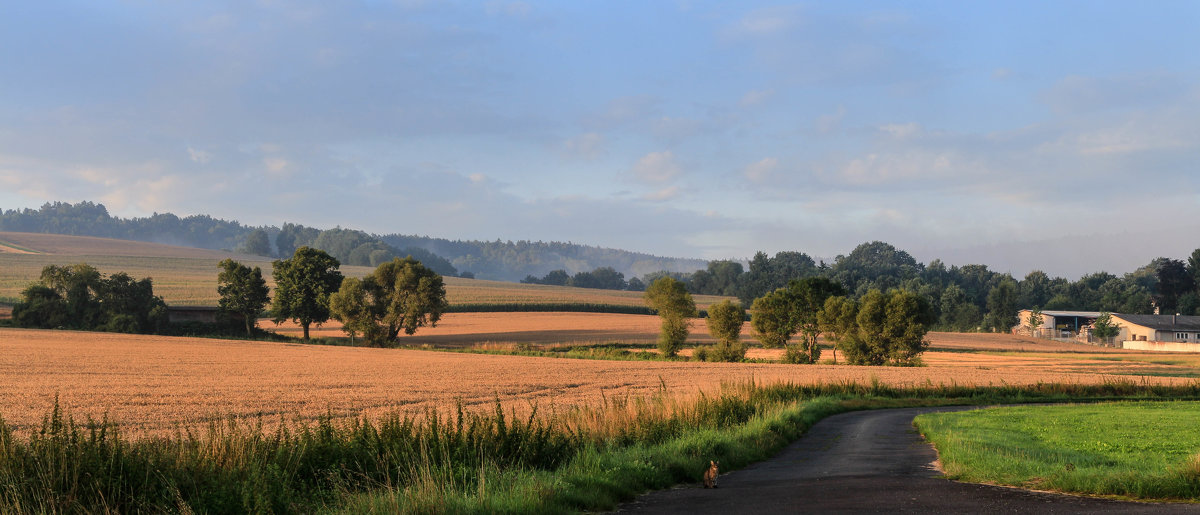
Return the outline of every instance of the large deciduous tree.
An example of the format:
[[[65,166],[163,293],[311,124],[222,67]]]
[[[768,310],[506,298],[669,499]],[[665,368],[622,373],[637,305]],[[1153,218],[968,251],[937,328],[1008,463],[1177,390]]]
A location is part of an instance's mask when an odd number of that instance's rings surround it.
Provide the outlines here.
[[[791,300],[792,317],[796,324],[797,329],[802,336],[803,353],[795,353],[795,358],[789,361],[809,363],[816,363],[820,356],[820,349],[818,345],[818,339],[821,333],[818,315],[828,298],[843,295],[845,291],[841,285],[823,277],[811,277],[803,279],[791,281],[787,289]]]
[[[231,259],[225,259],[217,265],[221,270],[218,275],[218,281],[219,307],[221,311],[230,314],[237,314],[244,318],[246,332],[249,337],[253,334],[253,329],[257,324],[257,320],[269,300],[269,291],[259,267],[251,268]]]
[[[1161,259],[1155,272],[1157,279],[1156,298],[1158,305],[1162,310],[1163,314],[1176,313],[1180,297],[1196,290],[1196,283],[1184,262],[1172,259]]]
[[[746,350],[744,345],[740,340],[740,333],[745,320],[745,309],[738,303],[727,300],[711,305],[707,311],[708,316],[706,320],[710,334],[718,340],[709,354],[712,360],[736,362],[744,359]]]
[[[273,274],[276,284],[273,306],[276,324],[290,319],[302,326],[304,339],[309,340],[310,327],[312,323],[322,324],[330,318],[329,297],[340,288],[343,277],[339,270],[340,262],[323,251],[305,246],[296,249],[291,259],[273,261]]]
[[[644,293],[644,297],[647,303],[660,317],[662,321],[661,331],[658,340],[658,348],[663,355],[668,357],[675,356],[682,347],[688,336],[688,320],[697,315],[696,307],[691,295],[683,283],[670,277],[662,277],[651,283]]]
[[[818,313],[818,323],[822,332],[834,342],[833,355],[833,363],[837,364],[837,350],[843,338],[857,330],[857,317],[858,303],[852,299],[842,296],[836,296],[827,298],[824,306]]]
[[[751,307],[752,316],[751,323],[756,337],[765,348],[779,348],[785,346],[796,331],[796,324],[791,315],[791,302],[786,290],[781,288],[755,299]]]
[[[256,229],[248,233],[242,245],[238,250],[247,254],[258,256],[272,256],[272,249],[269,236],[264,229]]]
[[[916,364],[918,356],[929,346],[924,337],[934,319],[929,303],[921,296],[904,290],[894,290],[886,295],[878,290],[871,290],[859,300],[855,319],[856,325],[852,330],[843,329],[838,336],[838,344],[848,361],[855,365],[892,365],[903,366]]]
[[[756,300],[752,306],[752,324],[765,348],[786,346],[785,361],[796,363],[814,363],[819,359],[820,349],[817,343],[822,330],[817,316],[828,298],[844,294],[844,289],[838,284],[823,277],[811,277],[803,279],[790,281],[787,287],[778,289]],[[799,349],[787,346],[792,336],[798,332],[803,334]]]
[[[987,298],[987,306],[989,311],[987,317],[987,324],[993,332],[1007,332],[1017,324],[1018,300],[1017,283],[1011,279],[1005,279],[989,291]]]
[[[411,257],[403,259],[396,258],[380,265],[369,275],[361,279],[346,279],[330,301],[333,316],[343,322],[345,331],[353,337],[361,333],[369,344],[377,346],[388,346],[395,342],[401,330],[412,336],[420,327],[435,326],[448,307],[442,276]]]

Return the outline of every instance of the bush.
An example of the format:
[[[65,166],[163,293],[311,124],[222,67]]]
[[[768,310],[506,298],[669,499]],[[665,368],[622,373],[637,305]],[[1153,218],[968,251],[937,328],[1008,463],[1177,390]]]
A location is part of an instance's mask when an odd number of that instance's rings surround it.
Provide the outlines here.
[[[782,361],[785,363],[794,364],[811,364],[816,363],[816,358],[814,358],[812,354],[806,351],[799,345],[787,345]],[[819,358],[820,352],[819,347],[816,351],[817,358]]]
[[[744,343],[738,340],[732,341],[722,341],[713,346],[709,354],[710,361],[737,362],[745,360],[746,348]]]

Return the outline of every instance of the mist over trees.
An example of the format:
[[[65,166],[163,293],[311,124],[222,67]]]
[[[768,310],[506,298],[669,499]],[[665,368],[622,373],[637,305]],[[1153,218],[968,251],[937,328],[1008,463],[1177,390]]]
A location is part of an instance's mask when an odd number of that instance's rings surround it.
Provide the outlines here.
[[[950,266],[936,259],[924,265],[903,250],[879,241],[864,243],[829,263],[818,262],[803,252],[756,253],[749,261],[677,259],[563,242],[464,241],[392,234],[380,236],[345,228],[322,230],[291,223],[276,226],[252,227],[203,215],[181,217],[168,213],[129,219],[111,217],[103,205],[85,201],[75,204],[59,202],[44,204],[42,208],[0,211],[0,230],[109,237],[217,249],[234,249],[251,254],[289,257],[302,245],[324,251],[344,265],[374,266],[410,255],[438,274],[545,284],[640,291],[664,276],[685,284],[689,293],[736,296],[744,307],[795,279],[822,277],[840,284],[851,298],[859,298],[871,290],[903,289],[926,298],[936,318],[933,329],[961,331],[1006,330],[1017,309],[1069,310],[1145,314],[1154,312],[1200,314],[1200,249],[1181,259],[1161,257],[1123,276],[1099,271],[1072,281],[1034,270],[1021,279],[978,264]]]
[[[544,277],[540,278],[530,275],[519,282],[526,284],[535,284],[578,287],[583,288],[617,290],[641,291],[645,290],[645,285],[641,280],[634,278],[627,282],[624,278],[624,274],[617,271],[610,267],[601,267],[589,272],[579,272],[570,277],[565,270],[553,270],[547,273]]]
[[[291,256],[297,247],[308,246],[324,250],[345,265],[376,266],[393,258],[411,256],[442,275],[517,282],[527,276],[541,277],[553,270],[562,270],[570,275],[608,267],[629,277],[639,276],[660,270],[683,272],[705,267],[707,260],[666,258],[642,253],[562,242],[502,241],[473,241],[393,234],[379,236],[352,229],[339,228],[323,230],[290,223],[274,226],[253,227],[204,215],[181,217],[169,213],[126,219],[111,216],[103,205],[86,201],[75,204],[60,202],[47,203],[37,209],[0,210],[0,231],[47,233],[115,238],[163,243],[201,248],[232,250],[249,254],[285,258]]]

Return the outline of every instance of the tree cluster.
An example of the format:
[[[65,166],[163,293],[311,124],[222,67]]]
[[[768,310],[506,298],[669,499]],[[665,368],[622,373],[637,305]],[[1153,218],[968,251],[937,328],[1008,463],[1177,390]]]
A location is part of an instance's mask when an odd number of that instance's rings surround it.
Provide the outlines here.
[[[290,255],[299,247],[306,246],[322,250],[339,260],[341,264],[353,266],[370,266],[375,267],[399,257],[411,256],[440,274],[451,276],[459,275],[458,269],[449,261],[425,249],[417,247],[398,248],[385,242],[379,237],[357,230],[337,228],[324,231],[285,222],[276,237],[276,246],[281,256]]]
[[[712,361],[741,362],[745,357],[747,347],[740,339],[740,333],[745,321],[746,311],[739,303],[726,300],[709,306],[706,321],[710,334],[717,338],[717,343],[710,349],[697,351],[697,357],[705,360]]]
[[[369,344],[382,347],[391,345],[402,331],[411,336],[420,327],[435,326],[448,308],[442,277],[416,260],[410,257],[402,260],[398,258],[380,265],[369,275],[360,280],[353,278],[345,279],[338,290],[330,299],[330,310],[333,317],[343,322],[344,331],[353,338],[361,334]]]
[[[217,265],[221,270],[218,275],[219,310],[226,315],[236,315],[243,320],[247,336],[251,336],[258,319],[269,300],[269,290],[258,266],[251,268],[231,259],[225,259]]]
[[[75,204],[60,202],[46,203],[38,209],[5,210],[0,213],[0,230],[19,232],[46,233],[102,237],[154,242],[213,249],[231,249],[237,246],[252,229],[235,222],[212,218],[207,215],[190,215],[182,218],[170,213],[155,213],[149,217],[123,219],[111,216],[104,205],[85,201]]]
[[[827,299],[834,296],[844,295],[844,289],[838,284],[828,279],[819,277],[791,280],[786,287],[777,289],[755,300],[752,305],[752,324],[763,347],[772,348],[785,347],[785,362],[796,363],[816,363],[821,355],[818,340],[821,330],[817,318]],[[791,338],[798,333],[802,335],[801,343],[797,346],[790,345]]]
[[[563,242],[520,241],[480,241],[450,240],[420,236],[392,234],[380,237],[384,242],[401,249],[419,247],[444,257],[460,270],[470,270],[479,278],[492,280],[519,281],[530,276],[540,278],[554,270],[583,271],[606,267],[622,272],[627,277],[641,277],[642,285],[648,285],[645,275],[660,270],[668,270],[680,272],[705,266],[706,260],[662,257],[643,253]]]
[[[805,254],[781,252],[772,259],[760,251],[750,263],[749,270],[743,270],[738,262],[714,261],[705,269],[689,274],[669,274],[685,283],[692,294],[736,295],[746,304],[787,285],[790,280],[814,277],[826,278],[841,285],[851,297],[860,298],[870,290],[889,291],[897,288],[918,294],[926,299],[934,315],[933,329],[952,331],[1007,331],[1017,324],[1017,310],[1038,307],[1048,310],[1103,311],[1137,314],[1153,313],[1156,306],[1162,313],[1200,314],[1200,248],[1185,261],[1159,258],[1133,272],[1118,276],[1105,272],[1088,274],[1075,281],[1051,277],[1040,271],[1031,272],[1021,279],[990,270],[984,265],[947,266],[938,259],[923,265],[906,252],[882,242],[861,244],[847,255],[837,257],[832,264],[815,264]]]
[[[68,266],[48,265],[42,269],[39,282],[26,288],[22,293],[21,301],[13,307],[13,322],[20,327],[77,329],[133,333],[159,333],[166,327],[167,319],[166,305],[160,297],[154,295],[152,281],[148,278],[137,280],[122,272],[106,277],[92,266],[83,263]]]
[[[665,356],[672,357],[676,355],[686,341],[689,331],[689,319],[698,315],[694,300],[683,284],[669,277],[663,277],[650,284],[644,292],[644,297],[648,306],[658,314],[662,324],[658,342],[659,351]]]
[[[643,291],[646,287],[640,279],[634,278],[626,282],[623,274],[610,267],[600,267],[588,272],[578,272],[572,276],[562,269],[549,271],[545,276],[540,278],[530,275],[519,282],[526,284],[536,284],[597,289]]]
[[[886,365],[907,366],[917,364],[919,356],[929,346],[924,337],[934,320],[931,308],[922,296],[900,289],[895,289],[886,294],[878,290],[870,290],[858,300],[842,297],[829,297],[817,316],[820,329],[831,337],[851,365]]]

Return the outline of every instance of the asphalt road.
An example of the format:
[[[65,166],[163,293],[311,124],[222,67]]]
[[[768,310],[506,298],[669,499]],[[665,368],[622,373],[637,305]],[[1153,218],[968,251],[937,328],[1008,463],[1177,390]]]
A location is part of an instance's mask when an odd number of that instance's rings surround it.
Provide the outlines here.
[[[832,416],[814,424],[809,433],[772,459],[720,476],[717,489],[703,489],[698,483],[649,493],[619,507],[618,513],[748,513],[758,515],[784,513],[1200,513],[1199,505],[1133,503],[955,482],[944,479],[934,467],[936,452],[914,429],[911,421],[918,413],[965,410],[970,407],[895,409],[851,412]]]

